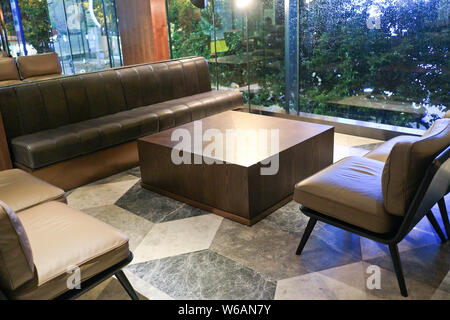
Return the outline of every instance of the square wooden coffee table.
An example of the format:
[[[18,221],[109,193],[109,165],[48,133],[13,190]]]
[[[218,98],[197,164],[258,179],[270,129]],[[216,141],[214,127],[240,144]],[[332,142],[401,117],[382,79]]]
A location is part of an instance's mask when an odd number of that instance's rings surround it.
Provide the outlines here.
[[[334,127],[280,118],[233,111],[228,111],[186,124],[139,139],[138,144],[142,179],[141,184],[145,188],[247,225],[252,225],[291,200],[295,184],[330,165],[333,161]],[[204,133],[209,135],[208,139],[201,139]],[[179,146],[182,140],[185,147]],[[179,137],[189,135],[188,139]]]

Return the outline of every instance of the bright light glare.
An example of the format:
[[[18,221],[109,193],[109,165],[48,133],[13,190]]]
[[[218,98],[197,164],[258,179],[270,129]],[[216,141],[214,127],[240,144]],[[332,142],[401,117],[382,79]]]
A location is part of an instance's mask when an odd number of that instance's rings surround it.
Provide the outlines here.
[[[236,6],[239,8],[247,8],[252,1],[253,0],[239,0],[236,2]]]

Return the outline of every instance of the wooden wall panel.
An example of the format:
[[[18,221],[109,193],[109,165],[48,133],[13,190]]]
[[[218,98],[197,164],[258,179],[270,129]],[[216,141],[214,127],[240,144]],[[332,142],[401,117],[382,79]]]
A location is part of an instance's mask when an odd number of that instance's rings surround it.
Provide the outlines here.
[[[5,132],[1,112],[0,115],[0,171],[10,169],[12,168],[12,164],[10,156],[9,149]]]
[[[119,22],[119,27],[124,61],[124,65],[144,63],[169,59],[169,53],[167,23],[165,0],[116,0],[117,11]]]

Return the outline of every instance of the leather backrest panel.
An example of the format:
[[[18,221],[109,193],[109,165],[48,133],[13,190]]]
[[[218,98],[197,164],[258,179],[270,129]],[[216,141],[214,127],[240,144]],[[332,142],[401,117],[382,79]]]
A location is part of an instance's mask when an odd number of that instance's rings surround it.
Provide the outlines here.
[[[123,90],[123,87],[118,73],[113,70],[109,70],[100,72],[99,73],[104,83],[104,88],[107,101],[108,105],[108,113],[113,114],[118,112],[127,110],[127,107]]]
[[[62,69],[57,53],[47,53],[45,54],[40,54],[28,56],[21,56],[17,58],[17,62],[21,74],[24,80],[25,79],[38,76],[54,74],[62,74]]]
[[[109,114],[108,100],[106,95],[105,88],[105,84],[102,77],[101,77],[100,73],[89,73],[91,74],[81,75],[80,77],[85,85],[87,97],[90,105],[94,105],[97,107],[89,109],[89,114],[90,118],[95,118],[107,115]]]
[[[49,122],[49,127],[54,128],[70,123],[70,118],[67,103],[66,101],[64,89],[61,83],[58,81],[54,83],[52,82],[42,82],[37,85],[40,91],[43,101],[45,107],[45,111],[47,114],[47,118]]]
[[[70,123],[76,123],[85,120],[89,120],[90,110],[89,102],[88,98],[84,83],[81,76],[77,76],[73,77],[64,78],[60,79],[62,85],[64,89],[70,119]],[[95,107],[98,108],[98,106]]]
[[[23,134],[28,134],[32,133],[49,128],[49,124],[45,107],[39,88],[36,84],[31,86],[16,86],[16,93],[19,103],[19,114],[21,122],[21,130]],[[8,121],[7,119],[3,121]]]
[[[0,58],[0,81],[13,80],[20,80],[20,78],[16,64],[15,60],[12,58]]]
[[[27,83],[4,87],[0,87],[0,112],[2,113],[8,140],[20,136],[100,117],[135,108],[210,91],[211,87],[208,66],[206,60],[200,57],[189,58],[118,68],[42,81]]]
[[[0,201],[0,288],[7,291],[15,290],[20,286],[34,277],[34,266],[30,243],[21,222],[14,211],[4,203]]]
[[[400,216],[405,215],[428,167],[437,155],[450,145],[450,119],[440,119],[435,121],[435,123],[430,131],[427,135],[416,141],[408,141],[396,143],[390,153],[383,170],[382,181],[382,187],[384,206],[389,213]]]

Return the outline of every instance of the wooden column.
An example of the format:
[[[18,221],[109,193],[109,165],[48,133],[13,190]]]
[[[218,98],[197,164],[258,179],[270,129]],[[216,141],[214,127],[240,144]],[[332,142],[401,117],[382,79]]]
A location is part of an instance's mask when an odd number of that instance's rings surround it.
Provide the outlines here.
[[[169,51],[166,10],[166,0],[116,0],[117,11],[124,63],[124,65],[128,65],[151,62],[155,61],[166,60],[170,58]]]
[[[12,168],[12,164],[9,151],[6,135],[4,127],[1,112],[0,115],[0,171],[10,169]]]

